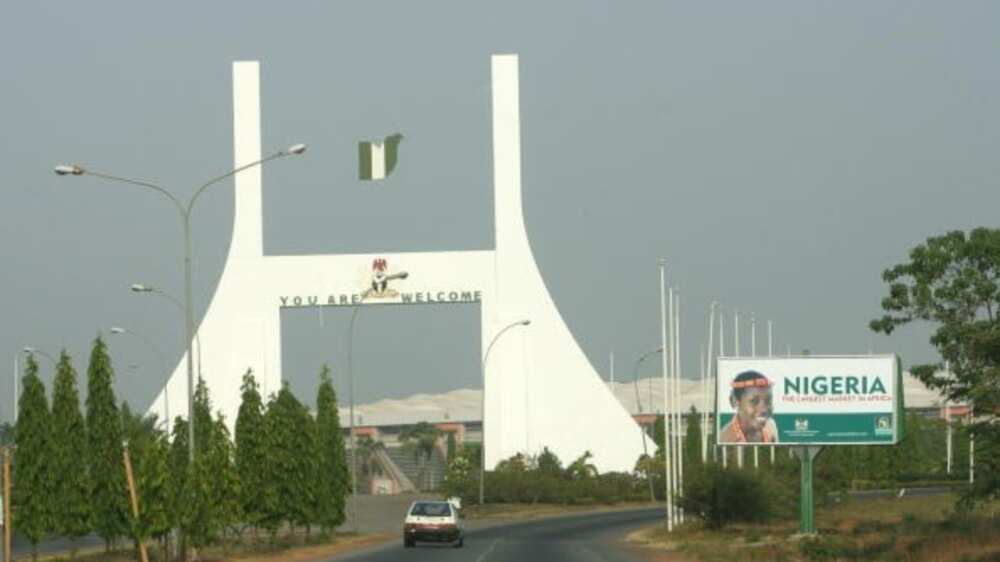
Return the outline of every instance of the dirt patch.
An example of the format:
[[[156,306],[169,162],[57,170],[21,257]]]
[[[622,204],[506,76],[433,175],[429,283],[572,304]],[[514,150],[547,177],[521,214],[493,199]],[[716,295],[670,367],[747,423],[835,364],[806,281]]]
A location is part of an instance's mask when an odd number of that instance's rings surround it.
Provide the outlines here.
[[[348,552],[382,544],[396,538],[395,535],[381,533],[375,534],[345,536],[339,537],[332,543],[296,547],[281,551],[267,554],[251,553],[235,555],[223,560],[232,560],[242,562],[310,562],[327,559],[333,556]]]

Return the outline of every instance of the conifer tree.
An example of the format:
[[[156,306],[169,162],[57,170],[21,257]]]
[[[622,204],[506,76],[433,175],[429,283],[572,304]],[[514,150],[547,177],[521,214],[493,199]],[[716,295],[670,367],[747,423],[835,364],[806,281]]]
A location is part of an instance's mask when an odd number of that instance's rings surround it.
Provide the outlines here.
[[[343,435],[339,420],[339,413],[336,394],[331,380],[329,367],[324,365],[320,374],[320,383],[317,395],[317,444],[319,451],[317,455],[319,461],[317,494],[318,514],[318,522],[325,531],[332,531],[346,520],[345,506],[347,497],[350,491],[350,481]]]
[[[219,439],[215,436],[216,427],[211,415],[211,403],[207,387],[203,380],[199,379],[194,396],[194,415],[195,451],[194,462],[187,465],[186,481],[179,497],[181,501],[181,529],[192,547],[201,548],[216,538],[222,530],[224,526],[218,501],[218,491],[219,477],[217,469]]]
[[[215,503],[217,518],[222,529],[236,525],[244,521],[241,500],[241,485],[235,463],[235,448],[222,414],[218,413],[213,426],[213,438],[210,459],[214,477]]]
[[[317,469],[315,427],[308,422],[309,413],[285,384],[269,405],[266,417],[274,464],[272,468],[278,475],[276,486],[279,500],[277,514],[291,525],[306,525],[315,519],[311,511],[315,503],[315,485]]]
[[[99,336],[94,342],[88,367],[88,393],[86,402],[87,454],[90,483],[90,496],[93,529],[109,544],[116,538],[125,534],[128,529],[128,507],[123,462],[121,421],[113,389],[113,369],[106,345]]]
[[[167,485],[168,507],[168,521],[171,528],[181,528],[182,520],[181,514],[184,508],[187,493],[189,465],[188,426],[187,421],[179,416],[175,418],[172,433],[173,437],[169,449],[167,463],[168,468]],[[181,539],[184,540],[182,528],[182,534]]]
[[[140,494],[140,515],[136,535],[144,539],[151,537],[162,537],[170,532],[172,520],[169,510],[169,444],[162,433],[157,433],[153,438],[139,441],[130,445],[133,456],[133,462],[137,488]]]
[[[241,493],[240,502],[246,523],[256,527],[262,524],[265,514],[275,509],[274,504],[277,500],[272,482],[267,473],[267,467],[269,451],[267,445],[266,425],[264,415],[264,407],[258,384],[251,370],[249,370],[244,374],[241,388],[242,398],[235,426],[235,467],[239,478]]]
[[[59,358],[53,392],[51,429],[52,453],[51,468],[55,496],[57,500],[54,504],[54,528],[57,533],[73,541],[91,532],[89,488],[86,466],[86,429],[80,408],[77,375],[69,356],[64,349]]]
[[[33,356],[29,354],[24,375],[22,379],[23,389],[19,401],[19,413],[15,430],[16,456],[14,466],[13,504],[16,514],[13,525],[32,543],[32,558],[37,560],[37,545],[54,527],[53,511],[55,501],[51,468],[50,416],[44,386],[38,376],[38,365]]]

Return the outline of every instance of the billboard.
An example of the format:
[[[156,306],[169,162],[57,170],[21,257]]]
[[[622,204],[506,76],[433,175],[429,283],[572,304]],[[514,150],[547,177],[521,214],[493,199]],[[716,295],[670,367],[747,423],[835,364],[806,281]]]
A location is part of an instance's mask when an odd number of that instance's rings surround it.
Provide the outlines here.
[[[867,355],[863,356],[830,356],[747,358],[719,358],[717,366],[716,411],[716,442],[721,445],[748,445],[763,444],[786,445],[893,444],[902,439],[902,383],[898,360],[895,355]]]

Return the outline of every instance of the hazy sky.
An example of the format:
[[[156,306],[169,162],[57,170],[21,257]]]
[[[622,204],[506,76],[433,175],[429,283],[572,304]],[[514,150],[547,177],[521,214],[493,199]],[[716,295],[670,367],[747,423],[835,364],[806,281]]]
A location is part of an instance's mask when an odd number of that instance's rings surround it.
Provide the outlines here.
[[[264,170],[265,250],[267,254],[492,249],[492,176],[489,79],[491,53],[520,53],[524,205],[531,245],[558,307],[589,358],[603,374],[614,349],[620,378],[626,378],[637,355],[658,343],[657,257],[669,259],[669,279],[681,288],[684,372],[695,375],[711,299],[758,315],[761,350],[765,349],[763,320],[774,320],[776,348],[820,352],[899,352],[906,365],[934,358],[925,329],[908,328],[889,339],[867,331],[884,291],[879,273],[931,234],[997,223],[1000,132],[1000,4],[993,2],[792,2],[169,2],[13,2],[0,20],[0,190],[0,311],[0,350],[10,373],[19,348],[30,344],[54,354],[65,346],[83,374],[92,338],[116,324],[154,340],[173,366],[183,350],[181,316],[164,301],[128,292],[128,284],[145,281],[181,297],[181,231],[174,211],[154,193],[92,178],[59,178],[50,171],[57,162],[81,163],[106,172],[154,180],[186,198],[205,179],[228,170],[232,162],[231,62],[261,60],[264,151],[308,142],[305,156],[273,163]],[[356,344],[359,401],[479,386],[478,306],[366,308],[359,317]],[[342,397],[347,310],[284,312],[284,371],[298,394],[312,403],[319,363],[330,361]],[[232,221],[232,182],[208,192],[194,212],[196,304],[201,315],[220,275]],[[149,405],[168,368],[140,339],[110,335],[120,394],[139,409]],[[357,181],[356,141],[403,132],[398,170],[383,184]],[[11,376],[0,376],[0,420],[11,417]]]

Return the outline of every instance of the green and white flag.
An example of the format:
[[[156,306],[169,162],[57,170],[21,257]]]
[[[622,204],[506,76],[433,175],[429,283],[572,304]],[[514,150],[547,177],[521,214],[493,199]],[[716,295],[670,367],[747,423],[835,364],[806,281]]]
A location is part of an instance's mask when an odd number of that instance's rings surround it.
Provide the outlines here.
[[[359,142],[359,180],[380,180],[388,176],[394,170],[397,160],[398,146],[403,137],[397,133],[386,137],[383,141],[369,142]]]

